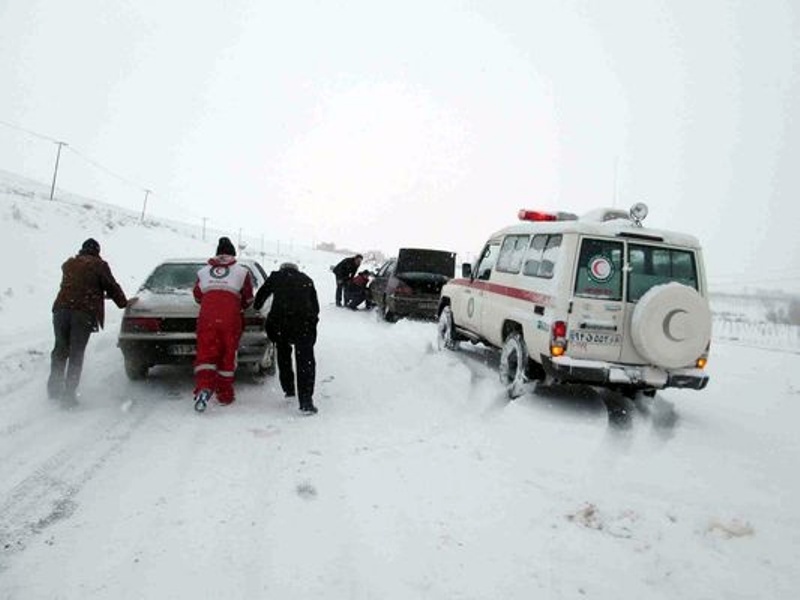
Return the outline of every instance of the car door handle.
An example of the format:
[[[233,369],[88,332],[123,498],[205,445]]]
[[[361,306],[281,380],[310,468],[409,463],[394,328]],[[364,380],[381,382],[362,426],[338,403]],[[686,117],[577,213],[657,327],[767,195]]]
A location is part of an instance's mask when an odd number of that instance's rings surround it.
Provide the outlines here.
[[[615,323],[611,322],[587,320],[589,319],[579,322],[579,329],[588,329],[610,331],[617,331],[617,327]]]
[[[536,305],[534,308],[534,313],[538,315],[544,315],[545,311],[545,307],[540,305]]]
[[[605,310],[608,312],[618,312],[623,308],[619,305],[615,304],[609,304],[605,305]]]

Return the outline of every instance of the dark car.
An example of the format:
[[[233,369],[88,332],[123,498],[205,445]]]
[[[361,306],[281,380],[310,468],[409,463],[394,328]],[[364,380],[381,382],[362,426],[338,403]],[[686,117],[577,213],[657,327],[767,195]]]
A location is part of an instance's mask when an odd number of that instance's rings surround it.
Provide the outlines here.
[[[206,263],[206,259],[174,259],[165,261],[156,267],[143,284],[124,312],[117,344],[123,352],[126,374],[132,380],[143,379],[151,367],[162,364],[191,363],[196,355],[196,325],[199,309],[192,292],[199,271]],[[270,374],[274,372],[274,344],[269,340],[265,331],[265,317],[271,305],[270,301],[260,312],[251,306],[244,313],[244,326],[237,357],[238,364],[252,366],[257,373]],[[266,274],[260,264],[253,260],[242,258],[237,261],[247,268],[251,274],[255,290],[266,280]]]
[[[370,283],[368,289],[368,297],[387,321],[393,321],[401,317],[409,317],[436,320],[440,292],[444,284],[454,276],[456,259],[455,252],[428,249],[404,248],[399,250],[397,258],[390,259],[381,266]]]

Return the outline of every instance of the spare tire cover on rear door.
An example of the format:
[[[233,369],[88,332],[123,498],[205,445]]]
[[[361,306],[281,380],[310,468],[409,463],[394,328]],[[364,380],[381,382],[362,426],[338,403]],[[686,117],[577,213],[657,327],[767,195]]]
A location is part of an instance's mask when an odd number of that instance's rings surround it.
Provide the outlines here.
[[[633,312],[631,323],[631,334],[634,345],[640,354],[654,365],[664,368],[676,368],[694,365],[696,359],[701,356],[709,344],[711,333],[711,313],[707,302],[694,289],[675,282],[652,287],[640,298]]]

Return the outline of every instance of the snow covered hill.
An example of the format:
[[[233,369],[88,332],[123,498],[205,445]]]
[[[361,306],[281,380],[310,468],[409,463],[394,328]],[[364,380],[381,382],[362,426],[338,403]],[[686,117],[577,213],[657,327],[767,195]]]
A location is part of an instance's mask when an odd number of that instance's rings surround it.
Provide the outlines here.
[[[800,355],[788,345],[762,349],[715,339],[705,391],[667,391],[640,405],[592,389],[539,391],[509,404],[496,378],[496,353],[468,345],[457,352],[435,352],[433,324],[403,321],[389,326],[370,314],[333,308],[333,279],[327,267],[342,257],[295,247],[290,254],[258,256],[268,270],[284,259],[296,260],[315,280],[323,306],[317,350],[317,417],[301,418],[273,380],[259,383],[243,376],[237,380],[237,401],[230,407],[213,406],[202,417],[191,410],[191,370],[157,367],[146,382],[127,382],[115,340],[121,312],[109,305],[108,327],[90,340],[78,409],[65,412],[46,398],[44,385],[52,341],[50,310],[64,260],[92,235],[129,295],[162,257],[211,254],[219,231],[203,240],[199,227],[139,219],[136,214],[85,199],[49,202],[46,188],[5,174],[0,179],[0,249],[7,262],[0,295],[0,597],[9,599],[244,598],[452,599],[521,598],[794,598],[800,583],[795,557],[800,555],[800,482],[796,475],[800,444],[795,424],[800,416]]]

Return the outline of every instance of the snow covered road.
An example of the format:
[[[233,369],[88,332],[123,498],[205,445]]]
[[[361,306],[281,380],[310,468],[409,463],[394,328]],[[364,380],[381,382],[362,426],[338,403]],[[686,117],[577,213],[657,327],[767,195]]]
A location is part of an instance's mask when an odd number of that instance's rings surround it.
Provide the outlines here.
[[[800,555],[799,478],[800,354],[733,345],[715,338],[708,367],[712,381],[704,391],[667,391],[637,407],[615,395],[587,390],[548,390],[508,403],[497,380],[496,354],[471,345],[456,353],[434,351],[434,324],[402,321],[391,326],[368,314],[331,307],[334,282],[328,268],[339,256],[296,247],[291,256],[260,255],[267,270],[289,257],[314,278],[323,305],[318,342],[317,417],[301,417],[271,378],[261,384],[240,376],[236,404],[197,415],[191,407],[191,370],[156,368],[146,382],[128,382],[116,342],[120,311],[109,309],[107,329],[90,339],[78,409],[66,411],[46,398],[45,385],[52,339],[49,310],[58,284],[59,266],[90,235],[97,237],[124,290],[132,295],[151,268],[167,256],[206,256],[214,247],[189,226],[148,222],[103,205],[42,201],[0,192],[0,253],[27,258],[9,263],[0,303],[0,599],[279,598],[391,599],[642,598],[795,598],[800,584],[795,558]]]
[[[3,397],[0,482],[0,595],[6,598],[305,598],[522,598],[538,593],[545,597],[793,597],[799,578],[793,564],[799,542],[796,421],[800,396],[799,356],[730,346],[715,347],[710,388],[703,392],[665,392],[638,408],[609,393],[555,390],[506,402],[492,366],[492,353],[477,349],[440,354],[433,351],[434,325],[425,323],[384,324],[369,314],[324,307],[318,347],[318,417],[301,418],[271,378],[262,384],[240,377],[237,403],[196,415],[190,403],[191,372],[182,368],[160,368],[145,383],[125,381],[113,325],[91,342],[79,409],[64,412],[44,396],[45,354],[37,354],[27,383]]]

